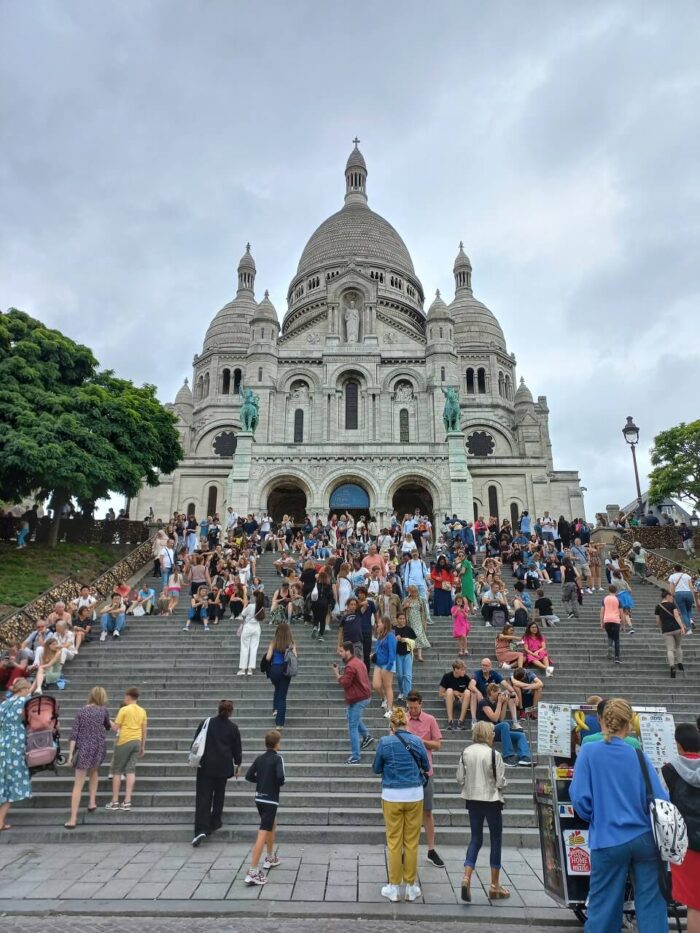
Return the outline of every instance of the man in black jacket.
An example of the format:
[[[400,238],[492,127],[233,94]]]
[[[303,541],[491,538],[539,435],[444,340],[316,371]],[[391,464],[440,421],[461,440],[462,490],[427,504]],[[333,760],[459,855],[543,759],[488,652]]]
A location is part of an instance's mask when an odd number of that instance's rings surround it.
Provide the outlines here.
[[[242,759],[242,749],[240,733],[236,724],[231,721],[233,710],[233,702],[229,700],[220,700],[218,708],[218,715],[209,719],[204,753],[197,771],[196,786],[195,826],[192,847],[198,847],[205,838],[222,827],[222,820],[226,783],[230,777],[238,775]],[[199,724],[196,734],[203,728],[205,720]]]

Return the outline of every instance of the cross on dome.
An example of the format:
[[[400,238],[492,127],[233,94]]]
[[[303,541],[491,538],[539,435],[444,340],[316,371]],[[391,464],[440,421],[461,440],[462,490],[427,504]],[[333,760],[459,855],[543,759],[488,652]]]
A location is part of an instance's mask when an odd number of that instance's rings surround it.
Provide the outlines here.
[[[356,136],[352,141],[354,144],[356,149],[357,148],[358,148],[361,140]]]

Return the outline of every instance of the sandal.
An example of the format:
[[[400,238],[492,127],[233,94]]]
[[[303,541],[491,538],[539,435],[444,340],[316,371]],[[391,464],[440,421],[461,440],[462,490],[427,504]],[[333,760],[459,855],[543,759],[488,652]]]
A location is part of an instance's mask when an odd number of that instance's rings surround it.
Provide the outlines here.
[[[466,878],[463,878],[461,886],[461,900],[470,904],[471,900],[471,879],[467,880]]]
[[[491,885],[489,889],[489,899],[491,900],[504,899],[510,897],[510,891],[499,884],[498,886]]]
[[[5,831],[11,830],[13,825],[9,824],[3,824],[0,828],[0,832]]]
[[[87,808],[87,812],[89,813],[92,813],[96,811],[97,810],[97,806],[96,805],[92,807],[88,806]]]
[[[64,828],[68,830],[75,830],[77,824],[64,823]]]

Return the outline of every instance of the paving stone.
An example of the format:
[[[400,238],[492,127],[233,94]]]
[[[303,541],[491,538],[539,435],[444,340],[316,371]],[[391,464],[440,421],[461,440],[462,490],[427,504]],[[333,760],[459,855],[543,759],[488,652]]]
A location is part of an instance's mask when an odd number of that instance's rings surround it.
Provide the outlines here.
[[[127,895],[127,900],[134,899],[139,899],[148,900],[158,898],[166,886],[166,883],[159,883],[143,882],[135,885]]]
[[[231,883],[202,883],[195,891],[193,897],[196,900],[221,900],[225,898]]]
[[[118,900],[126,897],[130,890],[138,883],[136,879],[115,879],[103,885],[97,893],[93,895],[93,899],[111,899]]]
[[[177,877],[166,886],[161,892],[159,897],[163,899],[189,899],[201,882],[201,875],[193,878],[181,878]]]
[[[387,883],[386,878],[376,880],[372,883],[360,881],[358,888],[358,898],[359,902],[372,902],[378,903],[386,901],[381,894],[381,887]]]
[[[260,900],[285,902],[291,900],[294,888],[293,883],[283,883],[279,884],[275,882],[269,882],[260,890]]]
[[[58,896],[62,899],[89,899],[103,887],[103,882],[83,882],[81,881],[67,888],[64,892]]]
[[[327,876],[328,870],[326,865],[318,865],[316,864],[306,865],[303,861],[298,872],[298,880],[303,881],[325,882]]]
[[[326,886],[324,882],[298,880],[295,884],[292,899],[296,901],[323,901],[324,899]]]

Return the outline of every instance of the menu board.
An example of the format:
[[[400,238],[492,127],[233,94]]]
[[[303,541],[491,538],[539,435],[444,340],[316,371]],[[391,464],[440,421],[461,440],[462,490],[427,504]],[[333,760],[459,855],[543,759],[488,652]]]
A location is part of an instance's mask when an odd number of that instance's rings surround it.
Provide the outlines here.
[[[677,757],[677,748],[674,736],[675,728],[673,716],[668,713],[647,713],[639,712],[640,740],[644,751],[650,759],[657,771],[665,764]]]
[[[537,731],[538,753],[567,758],[571,756],[571,714],[572,708],[570,704],[539,703],[537,710]]]

